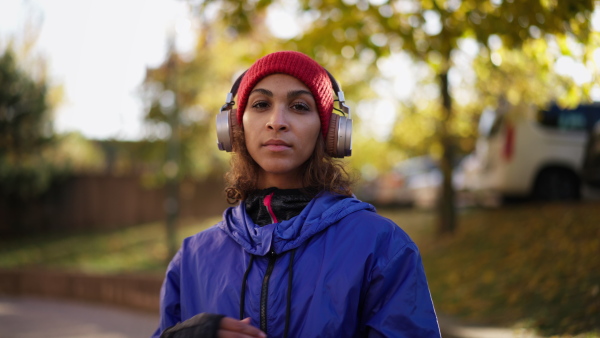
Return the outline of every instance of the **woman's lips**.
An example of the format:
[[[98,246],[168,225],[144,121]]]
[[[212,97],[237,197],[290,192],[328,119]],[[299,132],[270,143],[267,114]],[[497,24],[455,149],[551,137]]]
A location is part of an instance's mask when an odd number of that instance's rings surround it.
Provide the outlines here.
[[[275,152],[279,152],[284,151],[291,148],[291,145],[281,140],[269,140],[263,144],[264,147],[271,151]]]
[[[282,145],[266,145],[265,147],[269,150],[275,152],[279,152],[284,151],[288,149],[290,149],[290,147]]]

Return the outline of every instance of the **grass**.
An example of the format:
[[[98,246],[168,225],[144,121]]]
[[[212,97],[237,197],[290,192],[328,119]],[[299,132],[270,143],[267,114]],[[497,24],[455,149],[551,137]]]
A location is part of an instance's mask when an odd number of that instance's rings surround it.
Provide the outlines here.
[[[453,237],[434,239],[432,235],[435,218],[430,214],[419,215],[423,222],[419,230],[408,224],[406,229],[420,246],[434,301],[437,311],[480,323],[537,329],[543,335],[573,335],[586,333],[584,337],[600,337],[600,204],[596,203],[524,205],[491,210],[465,210],[459,215],[460,229]],[[402,214],[390,214],[398,224],[404,224]]]
[[[82,271],[90,273],[112,273],[137,272],[164,273],[167,264],[168,254],[164,224],[157,222],[109,232],[101,232],[70,234],[59,234],[15,239],[0,242],[0,268],[32,268],[39,267]],[[205,220],[191,223],[186,222],[178,229],[176,238],[178,244],[184,238],[211,226],[219,221],[221,217],[211,217]]]
[[[434,212],[405,209],[379,211],[407,231],[420,247],[434,302],[439,312],[477,323],[537,329],[540,334],[589,337],[600,337],[600,203],[528,205],[513,206],[499,209],[466,209],[459,212],[459,229],[453,237],[437,238],[433,235],[436,220]],[[112,232],[49,236],[0,241],[0,268],[37,267],[77,270],[96,273],[148,272],[162,274],[166,266],[167,252],[163,223],[151,223]],[[216,223],[220,217],[212,217],[202,221],[182,224],[177,233],[178,241]]]

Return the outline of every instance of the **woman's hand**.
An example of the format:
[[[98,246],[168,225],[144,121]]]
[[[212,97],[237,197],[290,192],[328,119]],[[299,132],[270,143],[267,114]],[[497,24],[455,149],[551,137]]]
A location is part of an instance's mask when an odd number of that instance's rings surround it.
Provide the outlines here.
[[[240,321],[229,317],[223,317],[220,323],[220,327],[218,331],[218,338],[266,338],[266,334],[257,328],[250,325],[250,317],[244,319]]]

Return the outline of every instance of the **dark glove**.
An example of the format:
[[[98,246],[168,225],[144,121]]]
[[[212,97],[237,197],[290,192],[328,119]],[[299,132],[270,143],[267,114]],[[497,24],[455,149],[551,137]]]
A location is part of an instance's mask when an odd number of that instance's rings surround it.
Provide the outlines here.
[[[160,338],[216,338],[220,325],[220,321],[226,316],[222,315],[209,313],[201,313],[184,321],[166,329],[161,335]]]

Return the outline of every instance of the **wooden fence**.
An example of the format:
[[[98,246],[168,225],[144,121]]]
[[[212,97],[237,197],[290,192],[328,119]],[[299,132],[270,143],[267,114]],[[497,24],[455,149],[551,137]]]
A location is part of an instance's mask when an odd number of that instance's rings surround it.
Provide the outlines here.
[[[154,189],[146,188],[142,184],[139,176],[81,175],[69,178],[51,188],[46,194],[35,200],[25,203],[5,198],[0,198],[0,235],[6,235],[28,233],[45,233],[57,231],[64,232],[95,230],[109,230],[147,222],[157,221],[165,219],[165,200],[167,195],[164,188]],[[179,200],[179,214],[181,218],[198,218],[221,213],[227,206],[223,191],[223,182],[219,180],[211,180],[204,182],[181,182]]]

